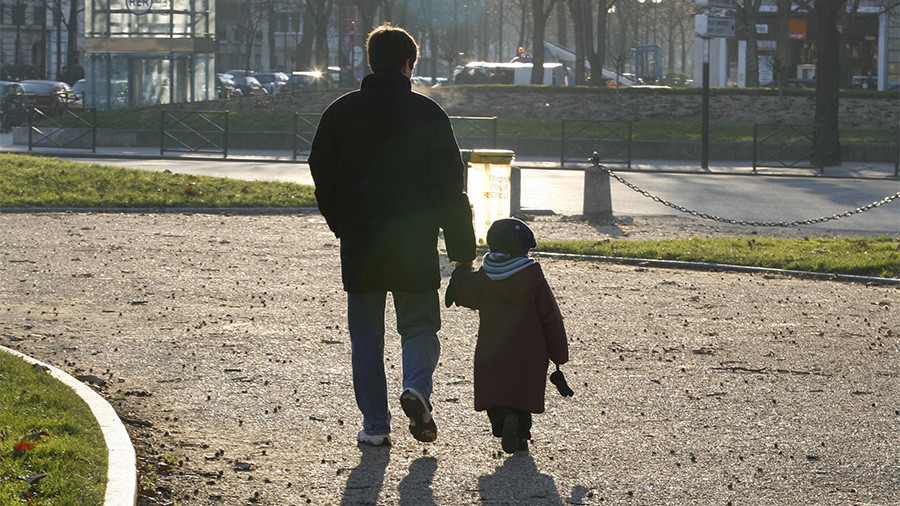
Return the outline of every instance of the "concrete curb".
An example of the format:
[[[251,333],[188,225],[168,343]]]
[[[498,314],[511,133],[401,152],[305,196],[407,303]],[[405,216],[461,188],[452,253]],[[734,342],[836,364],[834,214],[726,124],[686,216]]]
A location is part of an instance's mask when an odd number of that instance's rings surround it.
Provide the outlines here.
[[[127,431],[111,405],[91,388],[62,370],[6,347],[0,345],[0,350],[8,352],[30,363],[47,368],[52,376],[73,390],[87,403],[100,426],[108,449],[108,460],[107,481],[104,505],[113,506],[136,504],[137,496],[137,479],[136,454]]]

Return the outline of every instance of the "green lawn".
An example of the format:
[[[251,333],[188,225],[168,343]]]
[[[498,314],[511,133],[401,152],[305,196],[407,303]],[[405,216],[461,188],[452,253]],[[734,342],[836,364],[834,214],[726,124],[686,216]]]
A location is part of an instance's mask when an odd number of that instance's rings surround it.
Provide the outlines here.
[[[854,238],[835,238],[809,237],[798,239],[751,237],[727,238],[704,238],[694,237],[687,239],[657,240],[615,240],[598,242],[584,241],[538,242],[537,249],[541,251],[634,258],[642,258],[717,263],[780,269],[885,277],[900,277],[900,238],[880,237]]]
[[[71,505],[101,504],[104,497],[107,477],[107,450],[102,433],[88,406],[70,389],[43,371],[8,353],[0,352],[0,504]]]
[[[86,164],[67,160],[12,154],[0,154],[0,207],[150,207],[315,207],[315,199],[311,187],[292,183],[278,182],[252,182],[221,178],[117,168],[96,164]]]

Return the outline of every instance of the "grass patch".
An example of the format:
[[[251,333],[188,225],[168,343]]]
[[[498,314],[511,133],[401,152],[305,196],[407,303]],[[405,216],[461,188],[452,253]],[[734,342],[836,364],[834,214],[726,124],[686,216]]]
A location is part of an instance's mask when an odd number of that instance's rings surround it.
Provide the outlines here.
[[[0,207],[113,207],[122,208],[147,207],[312,207],[316,205],[312,187],[293,183],[246,181],[223,178],[126,169],[58,159],[3,153],[0,157]]]
[[[781,269],[885,277],[900,277],[900,238],[879,237],[871,238],[826,238],[810,237],[799,239],[761,238],[702,238],[697,237],[685,239],[661,240],[636,240],[539,242],[536,250],[540,251],[633,258],[643,258],[718,263]]]
[[[102,433],[87,404],[68,388],[45,372],[8,353],[0,352],[0,504],[40,504],[52,505],[101,504],[105,493],[107,474],[107,450]],[[30,484],[22,478],[38,479]],[[36,436],[25,439],[30,433]]]

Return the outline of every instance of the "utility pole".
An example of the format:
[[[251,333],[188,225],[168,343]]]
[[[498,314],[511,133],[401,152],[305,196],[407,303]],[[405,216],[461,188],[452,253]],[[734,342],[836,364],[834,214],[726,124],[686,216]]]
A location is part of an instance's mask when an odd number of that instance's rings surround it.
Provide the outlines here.
[[[735,6],[735,0],[695,0],[697,5],[703,8],[704,13],[695,16],[695,34],[703,39],[703,77],[701,151],[701,165],[702,169],[708,169],[709,159],[709,129],[710,73],[709,69],[710,61],[710,38],[734,38],[736,30],[735,17],[724,17],[710,16],[710,9],[727,10],[733,10]]]

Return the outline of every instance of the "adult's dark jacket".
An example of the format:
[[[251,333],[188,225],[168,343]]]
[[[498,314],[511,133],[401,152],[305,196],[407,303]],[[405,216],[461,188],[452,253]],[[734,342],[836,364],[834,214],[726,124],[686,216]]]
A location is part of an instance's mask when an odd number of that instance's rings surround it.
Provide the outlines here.
[[[545,390],[549,360],[559,365],[568,361],[568,346],[561,313],[539,264],[536,263],[509,277],[498,281],[489,279],[482,269],[473,272],[462,269],[454,270],[451,281],[454,286],[456,304],[479,310],[479,328],[474,360],[474,408],[479,411],[495,407],[506,406],[533,413],[542,413],[545,408]]]
[[[411,91],[410,80],[400,72],[382,71],[365,76],[359,90],[341,96],[326,109],[320,120],[308,159],[314,181],[318,206],[330,228],[341,241],[342,278],[345,291],[425,291],[439,289],[440,271],[437,244],[439,229],[443,229],[448,255],[451,261],[469,262],[475,258],[475,242],[470,204],[465,193],[464,167],[448,116],[435,101]]]

